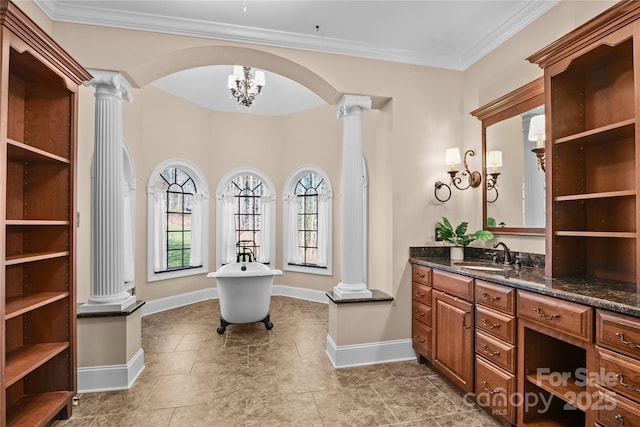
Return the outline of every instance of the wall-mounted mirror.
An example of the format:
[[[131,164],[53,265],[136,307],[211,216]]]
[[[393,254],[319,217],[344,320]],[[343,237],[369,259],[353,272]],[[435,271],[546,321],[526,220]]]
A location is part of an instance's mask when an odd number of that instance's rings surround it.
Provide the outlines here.
[[[544,78],[540,78],[472,112],[482,123],[482,142],[484,177],[483,204],[483,228],[499,234],[545,234],[545,178],[543,150],[544,144]]]

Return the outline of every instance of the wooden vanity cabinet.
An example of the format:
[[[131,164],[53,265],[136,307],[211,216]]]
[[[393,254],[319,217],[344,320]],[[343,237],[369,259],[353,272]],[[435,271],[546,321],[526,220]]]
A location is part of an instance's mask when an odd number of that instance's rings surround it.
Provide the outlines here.
[[[510,287],[475,279],[475,351],[476,355],[475,368],[475,392],[478,405],[495,417],[512,424],[516,423],[516,409],[513,398],[517,393],[516,378],[516,319],[515,314],[516,290]]]
[[[3,177],[0,181],[0,205],[4,211],[0,217],[0,260],[2,264],[0,278],[0,332],[2,343],[0,354],[0,426],[49,426],[54,420],[71,416],[72,399],[76,392],[76,304],[75,253],[76,219],[75,188],[77,102],[78,85],[92,77],[12,2],[0,0],[0,40],[3,48],[0,54],[0,157]]]
[[[431,268],[415,264],[412,264],[412,339],[413,347],[418,356],[418,360],[422,362],[421,358],[432,361],[432,288],[431,284],[432,272]]]
[[[549,407],[522,405],[518,407],[518,425],[584,425],[593,425],[592,397],[596,392],[593,384],[586,380],[587,373],[595,371],[592,339],[593,317],[593,309],[583,305],[521,290],[517,291],[518,345],[518,390],[525,396],[544,396],[539,401],[547,400],[551,402]]]
[[[432,347],[432,365],[455,385],[465,392],[474,392],[474,320],[473,297],[473,279],[465,276],[434,270],[432,277],[433,284],[432,297],[432,328],[433,332]]]
[[[636,318],[602,310],[596,310],[596,350],[598,370],[598,374],[595,378],[598,386],[598,392],[604,401],[596,409],[596,421],[603,426],[631,426],[640,425],[640,321]]]

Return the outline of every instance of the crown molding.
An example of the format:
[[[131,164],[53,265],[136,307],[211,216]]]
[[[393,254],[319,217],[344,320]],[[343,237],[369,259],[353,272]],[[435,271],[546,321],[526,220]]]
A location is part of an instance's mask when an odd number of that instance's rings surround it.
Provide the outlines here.
[[[526,27],[545,13],[557,5],[562,0],[549,0],[547,1],[538,1],[530,3],[511,19],[485,38],[481,40],[461,58],[462,70],[467,68],[495,49],[510,38]]]
[[[484,56],[557,4],[561,0],[537,1],[532,3],[509,21],[490,35],[480,41],[463,56],[450,55],[403,49],[382,48],[375,44],[318,36],[299,34],[190,19],[118,11],[98,8],[86,5],[60,3],[56,0],[33,0],[47,16],[54,21],[172,34],[303,50],[373,59],[378,60],[462,71]]]

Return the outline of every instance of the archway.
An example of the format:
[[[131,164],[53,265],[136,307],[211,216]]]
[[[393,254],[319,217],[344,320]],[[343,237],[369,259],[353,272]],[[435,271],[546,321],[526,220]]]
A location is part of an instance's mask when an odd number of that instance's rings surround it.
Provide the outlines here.
[[[166,75],[186,69],[210,65],[217,65],[240,64],[268,70],[286,77],[299,83],[311,90],[332,106],[337,104],[342,94],[318,74],[303,66],[286,58],[256,49],[226,46],[205,46],[178,50],[159,56],[132,69],[126,76],[129,82],[135,87],[141,88]]]

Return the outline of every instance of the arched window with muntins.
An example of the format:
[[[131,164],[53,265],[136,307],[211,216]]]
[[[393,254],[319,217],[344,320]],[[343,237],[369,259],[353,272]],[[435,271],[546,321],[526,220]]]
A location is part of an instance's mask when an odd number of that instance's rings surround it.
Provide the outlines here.
[[[208,188],[202,174],[192,165],[184,160],[172,159],[161,163],[155,169],[149,180],[147,191],[148,195],[147,238],[148,257],[147,264],[147,280],[153,281],[201,273],[207,271],[208,211]]]
[[[229,172],[220,180],[216,194],[216,226],[217,232],[216,245],[217,265],[219,266],[236,261],[238,253],[251,252],[253,260],[273,267],[274,261],[275,239],[274,239],[276,207],[275,202],[275,190],[271,181],[264,173],[252,168],[239,168]]]
[[[295,187],[294,194],[297,200],[297,219],[298,241],[298,260],[300,265],[311,266],[321,266],[318,261],[319,220],[323,220],[319,216],[319,194],[323,194],[325,191],[324,179],[317,173],[310,172],[302,177],[297,183]]]
[[[166,238],[166,261],[162,264],[167,267],[163,271],[198,267],[201,265],[191,265],[192,216],[194,197],[197,192],[197,188],[191,176],[183,170],[176,167],[171,167],[163,170],[158,176],[156,182],[157,188],[164,189],[166,193],[166,228],[165,232]]]
[[[257,177],[253,175],[241,175],[232,180],[229,185],[228,194],[232,194],[235,199],[235,204],[234,215],[235,243],[237,251],[250,250],[256,260],[261,259],[260,250],[262,239],[263,217],[262,197],[264,192],[264,186],[261,180]]]
[[[284,269],[288,270],[327,275],[331,274],[332,234],[332,193],[329,181],[326,174],[320,168],[310,165],[297,168],[288,178],[285,185],[283,209],[284,248]]]

